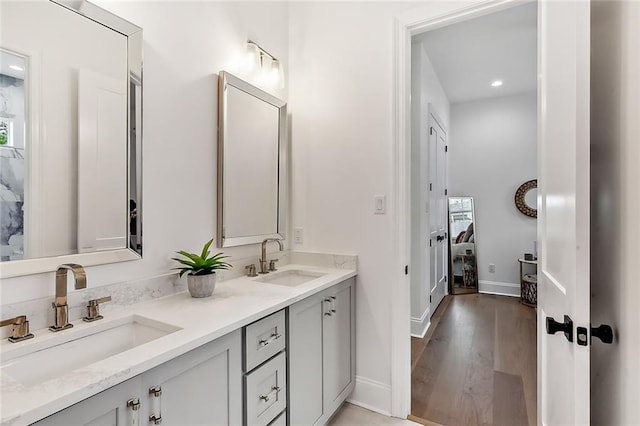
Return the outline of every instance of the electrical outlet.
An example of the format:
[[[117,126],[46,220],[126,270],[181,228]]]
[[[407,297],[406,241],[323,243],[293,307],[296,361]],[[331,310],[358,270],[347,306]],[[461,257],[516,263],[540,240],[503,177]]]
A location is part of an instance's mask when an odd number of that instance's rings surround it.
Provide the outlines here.
[[[303,242],[303,228],[295,228],[294,231],[294,243],[298,244],[302,244]]]
[[[495,273],[496,266],[494,265],[496,264],[489,264],[489,268],[488,268],[490,273]]]

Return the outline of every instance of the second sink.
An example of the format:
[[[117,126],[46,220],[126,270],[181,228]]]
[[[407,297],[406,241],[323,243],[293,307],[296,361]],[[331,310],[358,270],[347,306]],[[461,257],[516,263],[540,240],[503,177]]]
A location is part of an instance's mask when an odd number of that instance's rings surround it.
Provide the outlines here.
[[[293,269],[291,270],[281,271],[269,274],[255,281],[285,286],[294,287],[316,279],[327,274],[321,272]]]

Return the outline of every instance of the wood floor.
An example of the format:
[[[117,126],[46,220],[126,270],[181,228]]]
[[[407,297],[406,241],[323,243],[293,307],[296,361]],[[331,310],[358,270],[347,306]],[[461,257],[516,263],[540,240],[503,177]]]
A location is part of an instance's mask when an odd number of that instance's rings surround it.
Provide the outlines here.
[[[424,339],[412,338],[412,415],[445,426],[489,425],[500,426],[533,426],[537,424],[536,397],[536,315],[534,309],[521,305],[518,298],[480,294],[447,296],[433,316],[431,328]]]

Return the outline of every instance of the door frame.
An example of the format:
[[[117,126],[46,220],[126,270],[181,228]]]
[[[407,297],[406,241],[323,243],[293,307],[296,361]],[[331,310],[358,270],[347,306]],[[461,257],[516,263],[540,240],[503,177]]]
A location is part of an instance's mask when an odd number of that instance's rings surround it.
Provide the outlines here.
[[[393,241],[394,257],[392,263],[395,279],[399,285],[391,293],[391,416],[405,418],[410,414],[411,404],[411,348],[410,269],[405,267],[409,264],[411,253],[411,239],[409,234],[411,227],[411,157],[411,108],[410,104],[411,86],[411,36],[469,19],[478,17],[530,2],[531,0],[468,0],[456,2],[434,2],[414,7],[395,16],[393,24],[392,58],[393,62],[392,110],[393,114],[392,140],[393,196]]]

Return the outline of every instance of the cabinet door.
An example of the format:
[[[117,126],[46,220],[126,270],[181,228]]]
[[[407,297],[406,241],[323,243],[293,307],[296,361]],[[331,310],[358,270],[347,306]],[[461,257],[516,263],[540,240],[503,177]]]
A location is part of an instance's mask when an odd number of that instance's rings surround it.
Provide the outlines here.
[[[354,280],[350,279],[331,290],[328,296],[331,306],[330,315],[324,315],[323,334],[323,367],[324,389],[324,410],[326,414],[331,415],[351,392],[354,376],[352,357],[355,353],[353,324]]]
[[[323,415],[323,373],[322,350],[322,335],[323,317],[326,309],[323,297],[320,293],[289,306],[289,340],[288,344],[289,362],[289,412],[291,425],[315,425]]]
[[[242,410],[241,331],[237,330],[225,336],[191,351],[153,369],[142,375],[142,383],[145,394],[145,424],[149,424],[150,417],[160,418],[163,425],[178,425],[182,426],[195,425],[238,425],[242,423]]]
[[[140,405],[128,406],[127,401],[131,399],[139,401],[140,391],[140,378],[135,377],[74,405],[35,423],[39,426],[100,426],[147,425],[141,415]]]

